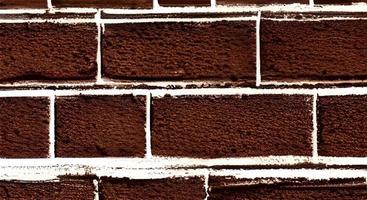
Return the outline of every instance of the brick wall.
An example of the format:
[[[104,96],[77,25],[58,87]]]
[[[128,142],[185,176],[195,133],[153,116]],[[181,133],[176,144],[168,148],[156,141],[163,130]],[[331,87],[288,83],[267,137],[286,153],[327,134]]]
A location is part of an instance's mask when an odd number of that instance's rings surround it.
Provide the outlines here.
[[[0,0],[0,199],[89,199],[93,200],[122,199],[185,199],[189,200],[240,199],[367,199],[367,135],[367,86],[367,2],[359,0],[352,1],[322,0],[278,0],[274,1],[254,0],[105,0],[34,0],[28,1]]]

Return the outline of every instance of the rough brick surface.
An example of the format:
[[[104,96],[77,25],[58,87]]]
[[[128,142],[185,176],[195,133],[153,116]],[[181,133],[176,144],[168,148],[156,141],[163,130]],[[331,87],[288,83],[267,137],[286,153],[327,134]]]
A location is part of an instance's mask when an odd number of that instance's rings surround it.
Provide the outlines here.
[[[0,9],[17,8],[47,8],[47,0],[29,0],[25,1],[21,0],[0,0]]]
[[[363,33],[367,32],[366,20],[334,20],[312,21],[281,21],[261,20],[261,71],[263,80],[279,80],[283,81],[294,80],[300,81],[305,80],[330,81],[364,79],[367,77],[367,53],[366,48],[367,38]]]
[[[0,120],[1,124],[0,129],[0,158],[31,158],[46,157],[48,156],[49,142],[49,100],[46,98],[12,98],[0,98]]]
[[[307,4],[310,2],[307,0],[217,0],[217,4],[220,5],[238,5],[255,4],[287,4],[298,3]]]
[[[229,22],[219,21],[221,22],[203,23],[148,23],[126,24],[106,24],[103,45],[103,75],[109,78],[118,79],[163,80],[241,80],[254,82],[255,78],[256,64],[255,51],[255,22],[251,21],[245,21]]]
[[[367,188],[364,179],[332,179],[328,181],[313,181],[302,179],[294,179],[296,180],[289,179],[285,180],[279,179],[266,179],[248,180],[238,179],[231,177],[211,177],[209,181],[210,189],[208,200],[256,200],[283,199],[305,199],[309,200],[330,199],[339,200],[367,199]]]
[[[365,157],[367,154],[367,124],[365,123],[367,120],[367,96],[331,96],[329,97],[320,97],[318,101],[318,141],[319,155],[328,156],[360,156]]]
[[[68,97],[58,97],[56,101],[56,155],[62,157],[96,157],[113,156],[117,157],[134,156],[143,157],[145,152],[145,133],[144,129],[145,121],[145,101],[143,97],[128,96],[90,96]]]
[[[204,188],[204,182],[203,178],[195,177],[191,178],[174,178],[143,180],[117,179],[103,178],[100,186],[100,200],[113,200],[117,199],[132,200],[161,200],[165,199],[194,200],[201,200],[205,198],[206,194]]]
[[[61,200],[65,199],[76,200],[94,200],[94,186],[91,180],[62,180],[58,182],[14,182],[0,181],[0,199],[19,199],[36,200],[40,199],[47,200]]]
[[[162,6],[194,6],[192,5],[199,6],[210,6],[210,0],[159,0],[159,5]]]
[[[108,8],[151,8],[153,3],[152,4],[153,0],[52,0],[52,4],[56,7],[89,7]]]
[[[154,99],[153,103],[152,146],[154,155],[211,158],[220,157],[258,156],[281,155],[311,155],[311,134],[312,130],[311,105],[311,98],[307,96],[263,95],[248,96],[216,96],[196,97],[190,96],[173,98],[169,97]]]
[[[315,4],[349,4],[361,2],[367,2],[366,0],[314,0]]]
[[[96,75],[97,29],[95,24],[70,24],[34,23],[23,23],[21,24],[0,24],[0,82],[12,82],[26,80],[35,80],[42,81],[51,80],[55,81],[60,80],[74,80],[93,79]]]

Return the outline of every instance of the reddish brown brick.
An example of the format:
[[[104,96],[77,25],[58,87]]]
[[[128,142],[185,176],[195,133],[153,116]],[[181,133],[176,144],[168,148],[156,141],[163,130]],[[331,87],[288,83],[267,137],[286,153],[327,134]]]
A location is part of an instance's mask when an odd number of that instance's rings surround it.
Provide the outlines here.
[[[210,6],[210,0],[159,0],[159,5],[162,6]]]
[[[62,180],[58,182],[29,182],[21,181],[23,182],[7,181],[0,181],[0,199],[25,199],[34,200],[38,199],[51,200],[62,200],[66,199],[75,200],[94,200],[94,186],[91,180]]]
[[[314,0],[315,4],[349,4],[361,2],[367,2],[366,0]]]
[[[47,8],[47,0],[29,0],[25,1],[21,0],[0,0],[0,9],[15,8]]]
[[[318,139],[319,155],[326,156],[358,156],[365,157],[367,154],[367,124],[365,123],[367,120],[367,96],[331,96],[329,97],[320,97],[318,101]]]
[[[48,156],[49,142],[49,100],[46,98],[12,98],[0,98],[0,157],[5,158],[33,158],[46,157]]]
[[[201,200],[205,198],[206,194],[204,188],[204,182],[203,178],[195,177],[191,178],[174,178],[142,180],[119,179],[103,178],[100,187],[100,198],[103,200],[113,200],[117,199],[132,200],[154,200],[169,199],[192,200]]]
[[[367,32],[366,20],[333,20],[311,21],[283,21],[261,20],[261,72],[263,80],[272,81],[305,81],[309,80],[318,81],[358,80],[367,78],[367,53],[366,48],[367,38],[363,33]]]
[[[153,0],[92,0],[94,1],[88,0],[52,0],[52,4],[56,7],[90,7],[95,8],[93,7],[104,8],[152,8]]]
[[[129,157],[134,156],[143,157],[145,152],[145,133],[144,129],[145,121],[145,100],[141,97],[128,96],[89,96],[67,97],[58,97],[56,100],[56,155],[60,157],[102,157],[106,156],[123,157]]]
[[[0,24],[0,82],[12,82],[26,80],[48,81],[93,79],[96,75],[97,29],[95,24],[67,24],[45,23],[18,23],[14,24]]]
[[[217,4],[220,5],[238,5],[255,4],[287,4],[298,3],[307,4],[310,2],[307,0],[217,0]]]
[[[254,200],[283,199],[325,199],[342,200],[365,199],[367,198],[367,188],[365,183],[365,179],[341,179],[321,180],[291,179],[258,179],[252,180],[242,179],[238,179],[231,177],[211,177],[209,181],[210,188],[209,191],[209,200],[234,200],[232,199],[241,200]]]
[[[194,96],[176,97],[166,97],[153,100],[152,149],[154,155],[210,158],[221,157],[259,156],[280,155],[311,155],[311,141],[310,137],[312,132],[311,101],[310,96],[262,95],[252,95],[248,96],[212,96],[200,97]]]
[[[103,45],[103,75],[109,78],[118,79],[155,80],[233,80],[250,81],[253,85],[255,78],[256,64],[255,51],[255,22],[251,21],[218,21],[220,22],[202,23],[141,23],[119,24],[106,24]]]

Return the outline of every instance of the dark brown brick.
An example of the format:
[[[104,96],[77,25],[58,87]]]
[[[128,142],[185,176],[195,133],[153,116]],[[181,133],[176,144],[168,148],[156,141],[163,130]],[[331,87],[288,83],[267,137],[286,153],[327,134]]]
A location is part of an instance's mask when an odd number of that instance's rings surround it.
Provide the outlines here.
[[[237,80],[248,81],[254,83],[256,67],[255,49],[255,23],[252,21],[238,21],[234,22],[218,21],[220,22],[202,23],[148,23],[114,24],[106,24],[106,28],[103,43],[103,58],[104,64],[103,71],[103,75],[109,78],[118,79],[161,80]]]
[[[331,96],[329,97],[320,97],[318,101],[318,139],[319,155],[326,156],[358,156],[365,157],[367,154],[367,124],[365,123],[367,120],[367,96]]]
[[[142,180],[119,179],[103,178],[100,187],[100,196],[101,200],[113,200],[117,199],[132,200],[158,200],[169,199],[192,200],[201,200],[205,198],[206,194],[204,188],[204,182],[203,178],[195,177],[190,178],[174,178]]]
[[[310,2],[307,0],[217,0],[217,4],[220,5],[238,5],[255,4],[287,4],[298,3],[307,4]]]
[[[40,81],[55,80],[74,80],[93,79],[96,75],[97,29],[95,24],[68,24],[46,23],[22,23],[20,24],[0,24],[0,82],[12,82],[26,80],[35,80]]]
[[[29,0],[25,1],[21,0],[0,0],[0,9],[15,8],[47,8],[47,0]]]
[[[254,180],[238,179],[231,177],[210,177],[209,183],[210,187],[209,191],[209,200],[234,200],[232,199],[241,200],[254,200],[283,199],[307,199],[311,200],[322,199],[344,200],[365,199],[367,198],[367,188],[365,183],[365,179],[342,179],[320,180],[292,179],[258,179]]]
[[[76,200],[94,200],[94,186],[91,180],[62,180],[58,182],[28,182],[0,181],[0,199],[21,199],[34,200],[38,199],[49,200],[61,200],[65,199]]]
[[[154,99],[153,106],[152,150],[154,155],[210,158],[221,157],[259,156],[280,155],[311,155],[311,134],[312,130],[311,105],[311,100],[309,96],[263,95],[251,95],[249,96],[214,96],[198,97],[190,96],[173,98],[169,97]]]
[[[349,4],[361,2],[367,2],[366,0],[314,0],[315,4]]]
[[[162,6],[210,6],[210,0],[159,0],[159,5]]]
[[[366,49],[367,39],[363,33],[367,32],[366,20],[333,20],[311,21],[281,21],[261,20],[261,73],[264,80],[270,81],[274,80],[287,81],[289,80],[296,81],[312,80],[317,81],[358,80],[367,78],[367,53]]]
[[[95,8],[93,7],[104,8],[152,8],[153,0],[91,0],[52,0],[52,4],[56,7],[90,7]]]
[[[46,98],[12,98],[0,98],[0,157],[5,158],[33,158],[46,157],[48,156],[49,142],[49,100]]]
[[[129,157],[134,156],[143,157],[145,152],[145,133],[144,129],[145,121],[145,103],[143,97],[136,97],[128,95],[124,96],[89,96],[67,97],[57,97],[56,102],[56,155],[60,157],[102,157],[106,156],[123,157]]]

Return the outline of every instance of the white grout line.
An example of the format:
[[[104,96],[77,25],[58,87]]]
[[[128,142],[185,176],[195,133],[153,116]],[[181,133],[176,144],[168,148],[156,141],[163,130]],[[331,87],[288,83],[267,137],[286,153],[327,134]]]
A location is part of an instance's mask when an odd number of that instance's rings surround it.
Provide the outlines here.
[[[210,193],[209,188],[209,182],[210,172],[208,169],[207,173],[204,174],[204,185],[206,196],[204,199],[204,200],[208,200],[209,196],[209,191]]]
[[[156,11],[160,10],[160,8],[159,1],[157,0],[153,0],[153,11],[158,10]]]
[[[210,0],[211,9],[215,10],[217,5],[216,0]]]
[[[207,22],[226,21],[244,21],[255,20],[258,18],[255,16],[251,16],[247,17],[234,17],[214,18],[149,18],[129,19],[104,19],[101,21],[105,24],[110,24],[129,23],[145,23],[164,22]]]
[[[49,114],[50,115],[49,118],[50,122],[49,120],[49,158],[55,158],[55,96],[53,95],[52,94],[49,98],[50,102],[49,109],[50,109]]]
[[[308,22],[319,21],[329,21],[346,20],[367,20],[367,18],[365,17],[322,17],[318,18],[306,18],[302,19],[290,18],[263,18],[263,20],[280,21],[292,21],[301,22],[305,22],[310,21]]]
[[[53,8],[52,4],[52,0],[47,0],[47,6],[49,10],[52,10]]]
[[[98,31],[97,38],[97,53],[96,57],[97,69],[96,84],[103,84],[102,73],[102,54],[101,56],[102,50],[102,44],[101,46],[102,38],[102,32],[101,16],[101,12],[100,10],[96,13],[95,17],[97,28],[97,33]]]
[[[151,106],[152,102],[151,99],[151,95],[149,92],[146,96],[146,122],[145,126],[146,140],[146,153],[145,157],[149,159],[152,158],[151,138]]]
[[[77,18],[69,19],[65,18],[51,19],[46,19],[37,18],[33,19],[0,19],[0,23],[47,23],[54,23],[67,24],[71,24],[90,23],[95,23],[95,19],[89,18],[81,19],[83,18]]]
[[[309,0],[309,3],[310,7],[314,7],[314,0]]]
[[[258,11],[258,14],[256,22],[256,86],[260,86],[261,84],[261,67],[260,50],[260,27],[261,15],[261,11]]]
[[[94,199],[95,200],[99,200],[99,185],[98,180],[94,179],[93,181],[94,189],[94,196],[95,194]]]
[[[318,159],[318,140],[317,136],[318,132],[317,127],[317,94],[315,94],[313,95],[312,112],[312,120],[313,124],[312,139],[312,154],[313,160],[312,158],[313,163],[317,163]]]
[[[292,86],[297,85],[295,86],[310,85],[324,84],[326,85],[345,84],[352,84],[367,83],[367,80],[344,80],[326,81],[321,80],[319,81],[291,81],[287,82],[281,81],[262,81],[261,85],[280,86]]]

